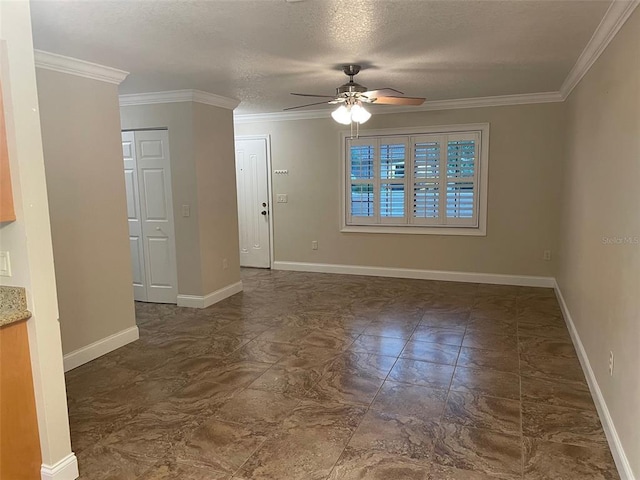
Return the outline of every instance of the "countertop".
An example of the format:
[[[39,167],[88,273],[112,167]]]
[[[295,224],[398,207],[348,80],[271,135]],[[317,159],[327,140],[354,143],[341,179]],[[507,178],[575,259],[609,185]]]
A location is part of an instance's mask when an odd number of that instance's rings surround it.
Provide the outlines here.
[[[0,286],[0,327],[1,327],[20,321],[29,319],[31,315],[27,308],[26,293],[24,288],[18,287]]]

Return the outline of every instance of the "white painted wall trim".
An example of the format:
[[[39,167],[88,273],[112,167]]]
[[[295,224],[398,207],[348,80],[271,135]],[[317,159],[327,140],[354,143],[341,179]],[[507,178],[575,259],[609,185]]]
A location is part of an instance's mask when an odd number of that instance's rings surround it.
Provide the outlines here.
[[[640,0],[614,0],[607,11],[591,38],[562,85],[560,91],[563,100],[567,98],[571,92],[589,70],[606,48],[639,4]]]
[[[242,281],[240,281],[203,296],[185,295],[178,295],[177,300],[177,306],[195,308],[205,308],[221,301],[229,297],[242,291],[243,289]]]
[[[198,90],[174,90],[172,91],[154,92],[134,94],[124,94],[119,96],[120,106],[128,106],[186,102],[194,102],[223,108],[233,110],[241,103],[238,100],[217,95],[211,93]]]
[[[589,359],[577,329],[570,313],[559,286],[554,279],[554,286],[555,292],[571,337],[588,384],[612,453],[616,465],[620,476],[622,480],[636,480],[620,439],[602,393],[590,364]]]
[[[67,456],[53,465],[49,465],[43,464],[41,468],[41,480],[74,480],[79,478],[79,473],[77,459],[74,453],[72,453]]]
[[[376,115],[382,114],[458,109],[528,104],[561,102],[565,99],[558,92],[543,92],[538,93],[457,99],[425,102],[422,106],[404,107],[382,107],[373,105],[369,107],[372,113]],[[330,118],[330,108],[321,110],[314,110],[291,112],[282,112],[251,114],[234,114],[234,122],[240,124],[267,121],[283,121]]]
[[[555,282],[553,277],[526,276],[514,275],[465,272],[395,268],[347,265],[274,261],[273,270],[281,270],[309,272],[343,274],[386,277],[431,280],[451,281],[506,285],[554,288]]]
[[[50,70],[114,84],[119,85],[129,74],[129,72],[70,57],[60,55],[40,50],[34,50],[35,67]]]
[[[139,336],[138,326],[134,326],[99,340],[79,349],[64,355],[64,371],[66,372],[93,360],[134,341],[138,340]]]

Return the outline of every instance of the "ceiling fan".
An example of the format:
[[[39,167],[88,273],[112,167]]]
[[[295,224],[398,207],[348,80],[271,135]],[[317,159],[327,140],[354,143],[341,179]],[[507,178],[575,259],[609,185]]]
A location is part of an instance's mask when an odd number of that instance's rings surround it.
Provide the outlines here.
[[[305,97],[328,98],[329,100],[283,109],[286,111],[324,104],[336,104],[340,106],[330,115],[338,122],[347,125],[354,123],[360,124],[366,122],[372,115],[364,108],[364,104],[393,105],[421,105],[426,98],[410,97],[405,97],[403,93],[393,88],[385,88],[369,90],[364,86],[354,82],[353,78],[361,69],[360,65],[351,64],[342,67],[344,73],[349,77],[349,81],[337,88],[335,96],[297,93],[291,93],[292,95]]]

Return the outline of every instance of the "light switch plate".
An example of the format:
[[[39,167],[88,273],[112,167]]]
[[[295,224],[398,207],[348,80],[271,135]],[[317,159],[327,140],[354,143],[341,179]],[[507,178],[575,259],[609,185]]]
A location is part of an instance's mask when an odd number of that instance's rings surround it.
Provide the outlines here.
[[[286,194],[277,194],[277,203],[288,203],[288,195]]]
[[[182,216],[185,217],[190,217],[190,205],[186,204],[184,205],[182,205]]]
[[[11,270],[10,255],[8,251],[0,251],[0,276],[8,277],[12,276]]]

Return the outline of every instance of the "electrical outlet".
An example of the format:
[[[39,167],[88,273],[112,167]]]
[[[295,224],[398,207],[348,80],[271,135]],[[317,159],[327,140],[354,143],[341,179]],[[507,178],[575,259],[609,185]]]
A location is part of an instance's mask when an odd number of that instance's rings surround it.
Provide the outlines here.
[[[609,373],[612,377],[613,376],[614,366],[614,355],[612,351],[610,351],[609,358]]]
[[[318,250],[318,241],[315,240],[311,242],[312,246],[312,250]]]
[[[185,217],[190,217],[190,205],[186,204],[184,205],[182,205],[182,216]]]
[[[288,203],[288,195],[286,194],[277,194],[277,203]]]
[[[544,250],[543,253],[543,259],[546,261],[550,261],[551,259],[551,250]]]
[[[222,268],[224,269],[228,269],[228,261],[226,258],[222,260]]]

